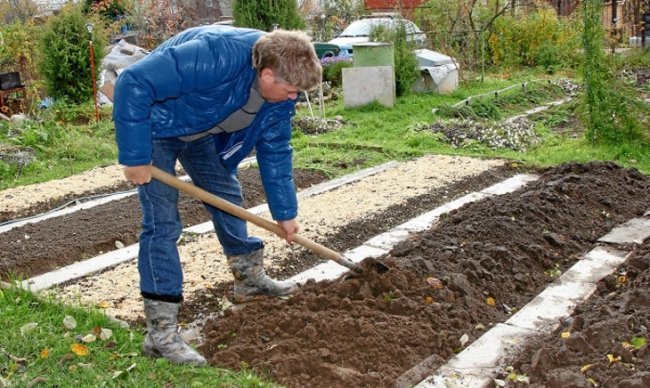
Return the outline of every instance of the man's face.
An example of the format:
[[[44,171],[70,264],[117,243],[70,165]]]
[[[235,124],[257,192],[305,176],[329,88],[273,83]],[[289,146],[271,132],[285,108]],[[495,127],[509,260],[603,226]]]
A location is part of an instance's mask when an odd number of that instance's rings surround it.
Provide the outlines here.
[[[300,92],[300,89],[291,85],[278,81],[274,73],[271,69],[266,68],[261,71],[259,83],[260,91],[263,98],[268,101],[273,103],[285,101],[290,99],[295,100]]]

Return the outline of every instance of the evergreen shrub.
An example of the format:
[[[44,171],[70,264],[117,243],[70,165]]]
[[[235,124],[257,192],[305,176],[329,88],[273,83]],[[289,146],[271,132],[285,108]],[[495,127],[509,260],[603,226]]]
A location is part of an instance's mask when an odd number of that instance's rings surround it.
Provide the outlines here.
[[[92,36],[93,40],[95,71],[95,77],[98,77],[101,62],[105,54],[106,38],[104,37],[101,23],[84,17],[79,6],[75,5],[68,5],[62,9],[62,13],[51,17],[44,27],[40,42],[40,50],[42,55],[39,62],[39,68],[44,79],[48,94],[56,99],[62,99],[72,103],[81,103],[92,98],[93,87],[89,45],[89,35],[85,23],[94,22],[94,28]]]

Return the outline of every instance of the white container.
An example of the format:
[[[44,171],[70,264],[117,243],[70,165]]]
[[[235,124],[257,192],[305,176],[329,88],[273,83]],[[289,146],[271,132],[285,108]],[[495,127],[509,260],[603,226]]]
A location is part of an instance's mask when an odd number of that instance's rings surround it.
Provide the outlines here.
[[[414,51],[420,67],[420,77],[415,83],[412,91],[424,93],[433,91],[441,93],[455,91],[458,86],[458,73],[459,69],[453,58],[438,52],[424,49]]]

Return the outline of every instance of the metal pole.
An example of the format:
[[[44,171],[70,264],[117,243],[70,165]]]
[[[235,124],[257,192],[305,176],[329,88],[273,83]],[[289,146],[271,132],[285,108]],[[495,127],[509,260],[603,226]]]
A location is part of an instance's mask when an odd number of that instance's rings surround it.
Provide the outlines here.
[[[93,95],[95,116],[96,122],[99,122],[99,115],[97,97],[97,92],[95,72],[94,51],[93,41],[92,37],[93,25],[92,23],[87,23],[86,27],[89,33],[89,45],[91,68],[91,73],[93,89]]]
[[[484,29],[481,29],[481,83],[483,83],[483,79],[485,78],[485,38],[484,33],[485,35]]]
[[[91,66],[91,72],[93,88],[93,92],[94,106],[96,122],[99,122],[99,116],[97,96],[97,91],[95,75],[94,51],[93,44],[93,43],[91,39],[89,43],[90,50]]]
[[[617,44],[616,40],[618,36],[617,33],[617,0],[612,0],[612,10],[611,25],[612,31],[611,29],[611,34],[613,38],[612,47],[612,54],[616,53],[615,52],[615,48]]]

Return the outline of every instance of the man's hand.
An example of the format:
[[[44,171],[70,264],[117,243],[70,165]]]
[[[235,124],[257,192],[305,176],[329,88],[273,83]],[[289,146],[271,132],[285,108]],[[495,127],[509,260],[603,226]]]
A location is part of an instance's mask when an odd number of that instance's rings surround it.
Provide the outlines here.
[[[124,169],[124,174],[127,180],[137,185],[141,185],[146,184],[150,182],[152,178],[151,165],[141,165],[139,166],[126,166]]]
[[[294,236],[299,230],[299,226],[298,222],[294,219],[293,220],[283,221],[276,221],[276,222],[285,232],[285,239],[290,245],[293,241]]]

